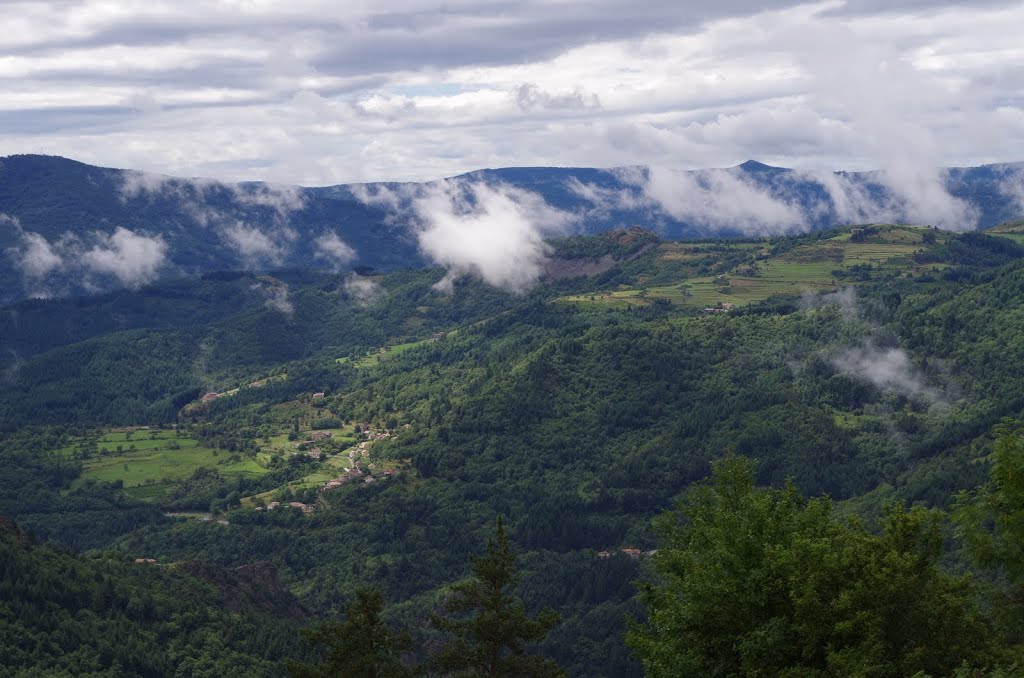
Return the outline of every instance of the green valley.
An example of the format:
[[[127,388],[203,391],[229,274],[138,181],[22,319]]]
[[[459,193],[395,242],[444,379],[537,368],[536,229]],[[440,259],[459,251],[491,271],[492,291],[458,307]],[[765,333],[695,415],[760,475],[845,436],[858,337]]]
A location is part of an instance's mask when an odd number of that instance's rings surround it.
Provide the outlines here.
[[[749,241],[664,242],[639,229],[551,241],[561,271],[590,270],[586,275],[555,274],[519,295],[500,291],[470,276],[457,279],[450,294],[435,289],[444,272],[432,269],[375,275],[373,297],[353,295],[344,275],[278,273],[269,280],[202,280],[204,295],[240,295],[252,285],[286,285],[290,312],[255,302],[189,327],[138,327],[49,341],[20,362],[0,391],[3,437],[0,511],[44,543],[85,553],[86,562],[124,563],[147,557],[168,568],[197,561],[231,572],[265,560],[315,621],[337,618],[371,586],[381,592],[381,622],[409,634],[408,664],[421,660],[447,636],[428,622],[489,540],[499,515],[518,554],[515,594],[531,615],[551,606],[560,617],[532,646],[574,676],[638,676],[660,649],[632,650],[625,643],[628,619],[645,620],[646,583],[675,570],[655,557],[681,533],[651,526],[730,454],[748,458],[751,488],[786,488],[792,494],[766,494],[748,507],[789,506],[794,534],[812,534],[832,545],[866,544],[893,559],[934,543],[933,533],[900,542],[876,538],[892,501],[949,511],[957,494],[985,484],[1000,422],[1024,417],[1024,384],[1011,376],[1024,374],[1024,248],[1006,237],[892,225],[876,225]],[[56,300],[16,306],[22,321],[2,342],[24,347],[71,302]],[[843,531],[830,517],[802,518],[796,496],[829,496],[837,516],[858,516],[864,527]],[[961,571],[975,567],[961,544],[926,562]],[[1012,664],[1007,655],[974,645],[966,659]],[[959,584],[928,568],[929,581],[960,593]],[[827,580],[838,586],[848,572],[836,566]],[[102,302],[114,316],[127,298]],[[842,566],[867,571],[852,555]]]

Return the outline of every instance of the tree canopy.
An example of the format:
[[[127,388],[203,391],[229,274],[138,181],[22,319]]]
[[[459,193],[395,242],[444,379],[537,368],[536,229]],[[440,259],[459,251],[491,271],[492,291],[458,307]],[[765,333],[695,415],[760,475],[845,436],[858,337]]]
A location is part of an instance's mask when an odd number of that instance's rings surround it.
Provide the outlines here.
[[[759,489],[754,485],[755,465],[750,459],[731,457],[715,463],[712,481],[693,487],[674,511],[664,515],[657,527],[662,541],[654,560],[658,580],[644,591],[648,620],[633,627],[627,640],[643,662],[647,676],[803,675],[807,676],[844,675],[907,676],[920,672],[946,676],[965,661],[983,664],[990,653],[986,626],[975,603],[975,589],[969,577],[947,575],[936,564],[942,551],[941,516],[936,512],[894,504],[886,509],[879,534],[871,531],[858,521],[838,519],[828,498],[804,499],[791,484],[783,489]]]

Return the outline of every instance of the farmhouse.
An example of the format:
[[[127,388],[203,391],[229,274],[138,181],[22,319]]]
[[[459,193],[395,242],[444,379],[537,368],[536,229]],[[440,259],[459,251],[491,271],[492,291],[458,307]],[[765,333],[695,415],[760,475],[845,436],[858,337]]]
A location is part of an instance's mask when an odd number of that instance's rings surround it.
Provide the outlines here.
[[[218,398],[222,395],[215,392],[208,392],[202,396],[202,402],[209,402]]]
[[[343,476],[328,480],[321,489],[321,492],[339,487],[343,485],[357,480],[362,474],[358,469],[354,469]]]

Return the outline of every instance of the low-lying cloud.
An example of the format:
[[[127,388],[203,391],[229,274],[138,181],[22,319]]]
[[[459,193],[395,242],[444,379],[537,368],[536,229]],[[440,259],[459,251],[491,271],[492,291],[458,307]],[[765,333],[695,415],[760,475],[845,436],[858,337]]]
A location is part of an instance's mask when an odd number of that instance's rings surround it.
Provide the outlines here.
[[[326,231],[314,240],[315,253],[314,257],[327,263],[330,268],[336,271],[347,265],[356,259],[357,255],[356,250],[349,245],[334,231]]]
[[[50,244],[42,235],[32,232],[23,233],[22,245],[15,256],[17,266],[24,276],[32,280],[41,280],[54,271],[62,267],[64,262],[61,256],[54,251]]]
[[[383,292],[382,288],[373,278],[365,276],[352,272],[345,279],[343,286],[344,291],[348,296],[359,304],[364,306],[371,303],[381,296]]]
[[[264,303],[265,307],[283,314],[291,318],[294,311],[294,306],[289,299],[289,288],[287,284],[279,281],[272,281],[253,285],[251,289],[261,292],[265,296]]]
[[[120,227],[111,235],[97,234],[98,243],[82,255],[82,262],[86,268],[98,273],[113,275],[125,286],[136,288],[155,279],[161,266],[165,261],[167,246],[161,236],[148,236]]]
[[[543,270],[543,262],[548,251],[544,235],[563,231],[571,220],[570,214],[551,207],[538,196],[530,192],[505,186],[491,186],[481,183],[466,186],[453,182],[445,182],[414,202],[413,207],[421,225],[418,237],[420,248],[432,260],[448,269],[450,275],[477,274],[488,284],[516,293],[522,293],[537,282]]]
[[[739,168],[694,170],[649,167],[617,169],[613,173],[627,188],[611,188],[570,179],[565,187],[589,205],[589,213],[603,215],[615,210],[645,210],[655,222],[659,214],[701,229],[707,233],[736,232],[754,236],[778,236],[835,224],[912,223],[935,226],[947,230],[971,230],[977,227],[979,213],[976,207],[950,194],[947,189],[947,171],[919,168],[898,175],[888,170],[854,174],[821,170],[793,170],[776,172],[764,183]],[[1024,186],[1019,185],[1017,175],[1007,175],[1002,192],[1024,203]]]
[[[7,254],[21,275],[26,290],[30,296],[47,297],[68,291],[68,285],[77,284],[93,290],[104,289],[104,278],[114,278],[123,286],[137,288],[156,279],[167,260],[167,245],[161,236],[148,234],[119,227],[112,233],[94,232],[83,237],[67,232],[55,241],[49,241],[42,234],[23,230],[17,220],[6,217],[7,221],[19,234],[19,244],[8,249]]]
[[[291,215],[305,208],[306,200],[302,188],[294,186],[254,183],[232,184],[204,178],[186,179],[132,171],[122,174],[120,197],[123,202],[139,198],[172,200],[201,227],[214,229],[223,244],[234,251],[246,266],[279,265],[285,259],[298,235],[290,223]],[[253,210],[259,217],[260,224],[252,223]]]
[[[914,367],[907,352],[899,348],[881,348],[869,341],[861,346],[848,349],[833,357],[831,361],[834,367],[862,381],[872,384],[881,390],[905,396],[922,398],[933,404],[943,402],[944,399],[940,391],[928,385],[922,375]]]
[[[1018,218],[1024,218],[1024,164],[1014,164],[1005,166],[1003,173],[1003,177],[999,184],[999,191],[1011,200],[1013,208]]]
[[[221,228],[220,234],[221,240],[235,251],[245,264],[250,266],[271,265],[279,265],[283,260],[286,253],[285,244],[258,228],[236,220],[233,224]]]
[[[837,306],[846,320],[852,320],[860,317],[861,313],[856,294],[856,289],[852,286],[848,286],[833,292],[820,293],[804,292],[800,299],[800,307],[804,309],[819,308],[825,306]]]
[[[712,169],[689,172],[651,166],[647,172],[646,180],[639,184],[645,196],[675,219],[704,227],[710,230],[737,230],[748,234],[776,235],[806,230],[809,226],[798,204],[772,194],[750,182],[735,170]]]
[[[380,206],[392,212],[393,218],[404,219],[415,232],[421,251],[433,262],[446,268],[448,272],[437,288],[450,293],[455,278],[466,275],[476,275],[491,285],[516,294],[524,292],[539,280],[548,248],[544,240],[546,236],[565,232],[577,217],[548,205],[539,195],[519,188],[453,179],[420,186],[407,186],[394,190],[381,187],[354,189],[353,194],[365,203]]]

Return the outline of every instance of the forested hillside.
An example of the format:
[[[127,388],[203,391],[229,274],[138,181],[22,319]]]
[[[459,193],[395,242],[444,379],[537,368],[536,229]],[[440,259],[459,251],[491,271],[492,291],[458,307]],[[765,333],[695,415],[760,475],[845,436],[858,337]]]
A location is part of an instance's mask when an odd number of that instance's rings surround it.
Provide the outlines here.
[[[275,580],[273,569],[265,563],[231,572],[188,562],[167,568],[154,562],[116,563],[103,558],[83,559],[33,544],[7,520],[0,525],[0,586],[4,593],[0,607],[0,668],[7,675],[104,676],[187,674],[197,676],[278,676],[285,657],[305,658],[306,654],[295,642],[297,627],[307,614],[284,590],[272,591],[266,584]]]
[[[729,453],[750,459],[750,489],[791,487],[788,495],[765,495],[770,505],[801,506],[797,496],[829,496],[837,516],[861,515],[861,531],[843,533],[830,518],[808,524],[838,544],[861,543],[897,558],[919,546],[875,539],[891,517],[882,504],[899,500],[946,511],[958,493],[987,482],[995,428],[1024,409],[1024,251],[1008,229],[1003,235],[959,234],[906,226],[841,228],[793,238],[668,243],[639,230],[555,240],[546,277],[530,291],[512,295],[465,276],[444,292],[440,268],[358,276],[282,271],[268,275],[221,275],[80,300],[28,301],[3,309],[2,349],[11,354],[0,390],[0,507],[27,531],[53,545],[124,561],[144,555],[166,564],[198,560],[228,570],[268,560],[314,620],[337,618],[366,585],[381,591],[385,622],[410,634],[409,662],[425,658],[445,634],[427,623],[486,542],[499,515],[518,554],[516,593],[530,614],[552,606],[561,618],[537,646],[572,676],[638,676],[658,654],[626,648],[627,618],[644,619],[652,599],[638,597],[638,581],[653,581],[672,564],[655,555],[680,536],[650,524]],[[926,560],[937,589],[963,592],[943,568],[962,571],[974,563],[953,540]],[[971,645],[962,655],[973,666],[1010,661],[991,648]],[[841,566],[861,571],[868,566],[853,558]],[[949,666],[945,658],[913,666]]]

